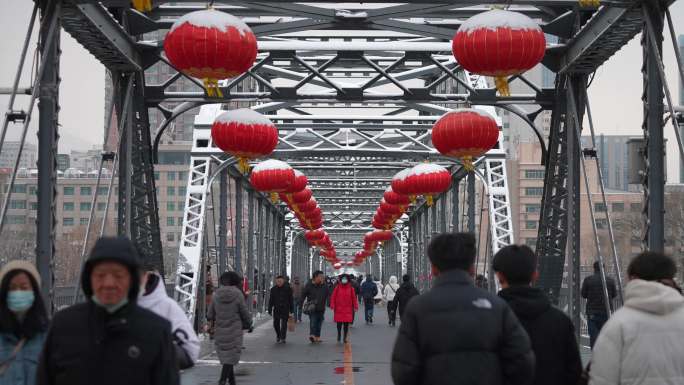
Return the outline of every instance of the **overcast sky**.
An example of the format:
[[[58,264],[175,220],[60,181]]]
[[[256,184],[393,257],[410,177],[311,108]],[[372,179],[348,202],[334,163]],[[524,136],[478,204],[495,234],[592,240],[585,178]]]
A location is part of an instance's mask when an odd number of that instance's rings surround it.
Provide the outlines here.
[[[104,67],[66,33],[62,31],[62,47],[60,101],[61,106],[60,117],[61,126],[59,147],[61,152],[67,152],[73,149],[84,149],[102,143],[104,116]],[[638,36],[599,69],[589,92],[597,133],[629,135],[641,135],[642,109],[641,99],[642,81],[640,69],[643,60]],[[9,1],[3,1],[0,14],[0,25],[3,37],[0,41],[0,50],[3,54],[0,60],[0,87],[11,87],[32,8],[32,1],[14,1],[8,8]],[[664,43],[664,60],[668,78],[675,102],[679,103],[676,65],[671,42],[667,36]],[[671,182],[677,182],[679,165],[675,138],[672,128],[668,125],[665,130],[668,141],[668,174]],[[677,1],[671,8],[677,34],[684,34],[684,1]],[[11,126],[8,139],[17,139],[20,126]],[[20,97],[15,104],[16,108],[25,108],[29,97]],[[8,101],[7,96],[0,96],[0,108],[5,112]],[[35,130],[29,133],[29,141],[36,143]],[[25,87],[29,81],[25,76],[20,84]],[[38,121],[34,115],[33,124]]]

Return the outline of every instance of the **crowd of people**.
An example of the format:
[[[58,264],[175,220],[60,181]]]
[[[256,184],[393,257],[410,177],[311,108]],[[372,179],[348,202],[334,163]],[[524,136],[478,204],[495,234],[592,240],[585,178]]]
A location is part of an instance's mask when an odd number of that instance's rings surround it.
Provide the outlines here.
[[[286,344],[288,328],[303,320],[302,313],[309,317],[309,342],[314,345],[322,343],[321,332],[327,308],[332,311],[339,343],[350,343],[350,327],[362,305],[366,324],[373,325],[375,306],[385,304],[391,328],[401,321],[391,358],[391,376],[395,385],[443,384],[522,385],[619,385],[684,384],[684,346],[679,342],[684,335],[684,296],[675,281],[677,267],[673,259],[661,253],[644,252],[628,264],[624,306],[618,309],[611,303],[618,293],[614,279],[606,276],[600,263],[594,265],[595,272],[582,283],[581,294],[587,300],[586,311],[593,354],[589,366],[582,363],[575,327],[567,315],[552,305],[546,293],[533,285],[539,276],[536,256],[528,246],[510,245],[495,253],[491,266],[501,290],[496,295],[479,287],[475,269],[476,239],[469,232],[434,236],[427,249],[434,279],[432,288],[420,295],[409,276],[391,277],[385,285],[371,275],[357,277],[349,273],[327,278],[322,271],[315,271],[309,281],[277,275],[268,297],[268,313],[272,316],[277,344]],[[39,273],[29,261],[12,261],[1,267],[0,277],[0,385],[180,384],[179,370],[192,367],[198,359],[200,346],[197,334],[180,306],[167,295],[162,276],[150,266],[140,266],[138,251],[126,237],[103,237],[97,241],[82,270],[82,290],[87,300],[57,312],[51,319],[42,299]],[[219,385],[235,385],[235,369],[243,349],[243,336],[254,329],[241,276],[232,271],[221,274],[206,315],[221,368]]]

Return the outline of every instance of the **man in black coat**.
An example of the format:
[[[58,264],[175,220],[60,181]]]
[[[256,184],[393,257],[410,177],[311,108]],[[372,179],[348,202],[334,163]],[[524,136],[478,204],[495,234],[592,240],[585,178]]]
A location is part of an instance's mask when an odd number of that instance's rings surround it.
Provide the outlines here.
[[[510,306],[529,335],[536,360],[536,369],[533,385],[573,385],[577,384],[582,371],[582,365],[574,328],[570,318],[561,311],[553,307],[545,294],[540,289],[531,287],[532,283],[540,276],[536,270],[537,262],[534,252],[527,246],[512,245],[502,248],[493,258],[493,268],[502,288],[499,294]]]
[[[609,317],[608,309],[606,307],[605,294],[601,277],[599,261],[593,264],[594,274],[584,279],[581,288],[581,296],[586,299],[586,313],[587,317],[588,331],[590,338],[590,346],[593,347],[603,326],[607,321]],[[612,302],[617,293],[615,282],[612,277],[606,276],[606,288],[609,298],[609,305],[612,312],[613,306]]]
[[[427,247],[435,280],[432,290],[411,300],[404,315],[392,356],[391,373],[395,385],[451,385],[456,383],[474,385],[526,385],[532,383],[534,371],[534,357],[528,336],[511,310],[500,298],[474,286],[474,262],[476,254],[476,241],[471,233],[447,233],[436,236]]]
[[[124,237],[112,238],[104,237],[97,241],[82,272],[82,288],[86,298],[86,302],[72,306],[55,314],[39,362],[37,377],[37,385],[172,385],[179,384],[179,376],[169,321],[137,305],[140,278],[137,250],[130,240]]]
[[[419,295],[417,288],[413,285],[408,274],[407,274],[402,277],[402,283],[396,293],[395,298],[396,303],[397,301],[400,317],[403,317],[409,302],[412,298]]]
[[[365,320],[367,324],[373,324],[374,299],[378,293],[378,289],[373,279],[372,275],[368,274],[365,281],[361,284],[361,295],[363,299],[365,312]]]
[[[325,276],[323,272],[318,270],[313,273],[312,280],[307,283],[302,292],[302,298],[306,303],[310,302],[313,304],[313,308],[308,314],[310,321],[310,336],[309,338],[311,343],[320,343],[321,341],[320,335],[325,313],[327,301],[330,294],[325,280]],[[305,305],[304,308],[305,312],[309,305]]]
[[[277,338],[277,343],[285,343],[287,335],[287,323],[289,318],[294,312],[293,290],[287,283],[286,285],[284,276],[280,275],[275,278],[276,285],[270,289],[270,293],[268,307],[268,313],[273,316],[273,323]]]

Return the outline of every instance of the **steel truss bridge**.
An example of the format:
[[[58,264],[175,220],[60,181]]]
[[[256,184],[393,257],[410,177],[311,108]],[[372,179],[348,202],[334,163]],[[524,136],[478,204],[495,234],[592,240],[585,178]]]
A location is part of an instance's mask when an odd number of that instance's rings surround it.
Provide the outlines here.
[[[579,202],[584,150],[578,142],[588,105],[586,83],[598,67],[643,30],[644,134],[647,141],[644,207],[644,247],[662,251],[664,202],[662,41],[665,16],[671,1],[609,0],[597,8],[583,7],[575,0],[518,0],[510,3],[485,0],[407,0],[392,4],[375,0],[341,4],[335,1],[214,1],[214,7],[244,19],[258,37],[259,55],[249,72],[221,84],[222,98],[208,98],[201,88],[179,91],[175,84],[185,76],[172,69],[161,49],[163,40],[152,39],[182,15],[206,7],[208,1],[192,0],[181,2],[153,0],[153,10],[146,14],[135,11],[126,0],[37,0],[41,23],[41,67],[34,98],[39,98],[39,190],[37,261],[49,289],[54,252],[55,197],[59,99],[60,26],[111,71],[114,88],[113,98],[119,141],[114,159],[118,172],[118,232],[132,237],[147,261],[164,271],[153,173],[159,139],[178,115],[191,110],[197,113],[179,254],[177,296],[190,315],[202,310],[204,286],[209,271],[240,270],[249,280],[251,293],[260,293],[275,274],[306,275],[323,264],[321,258],[309,248],[291,215],[252,188],[230,159],[213,146],[208,127],[220,110],[241,102],[266,115],[280,127],[280,142],[273,156],[304,172],[324,213],[325,225],[341,254],[351,253],[370,226],[371,216],[392,176],[401,169],[426,159],[443,164],[453,172],[453,188],[437,198],[434,206],[416,204],[401,221],[394,238],[369,260],[365,269],[386,278],[405,271],[417,278],[422,289],[428,288],[429,265],[424,250],[432,234],[449,231],[475,231],[477,226],[487,226],[487,240],[481,245],[489,256],[514,240],[504,151],[498,146],[476,162],[476,172],[466,172],[457,162],[440,156],[430,142],[430,129],[435,120],[447,110],[470,104],[497,114],[505,109],[525,120],[543,145],[546,171],[537,249],[541,278],[538,284],[557,302],[567,266],[571,313],[579,316]],[[546,34],[558,37],[558,43],[548,45],[543,64],[557,74],[554,88],[544,88],[521,75],[512,80],[525,83],[527,91],[502,98],[483,78],[465,72],[451,55],[450,40],[462,21],[499,4],[536,19]],[[159,84],[147,83],[144,70],[157,63],[170,67],[169,78]],[[553,112],[549,138],[543,136],[533,120],[544,109]],[[149,109],[161,110],[165,119],[158,127],[149,127]],[[488,216],[478,221],[482,205]],[[484,206],[475,198],[486,197]],[[256,304],[263,310],[263,297]]]

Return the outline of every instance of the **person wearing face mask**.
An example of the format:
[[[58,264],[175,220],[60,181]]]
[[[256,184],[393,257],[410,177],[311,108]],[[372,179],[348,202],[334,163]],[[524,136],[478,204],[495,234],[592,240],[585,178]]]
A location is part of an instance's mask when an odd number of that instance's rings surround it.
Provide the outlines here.
[[[337,324],[337,340],[339,343],[342,339],[342,329],[344,329],[344,343],[348,343],[348,337],[349,325],[353,320],[353,314],[357,311],[359,306],[356,294],[347,275],[343,274],[340,278],[339,284],[334,289],[330,299],[330,307],[334,313],[334,320]]]
[[[48,316],[41,295],[39,286],[40,278],[35,266],[27,261],[14,260],[8,263],[0,271],[0,336],[0,385],[34,385],[38,359],[48,326]]]
[[[178,364],[172,339],[170,322],[137,304],[140,282],[138,252],[131,241],[124,237],[104,237],[97,240],[82,271],[82,289],[88,301],[67,308],[55,314],[44,347],[39,363],[36,384],[41,385],[175,385],[179,384]]]

